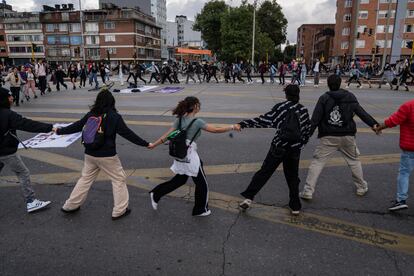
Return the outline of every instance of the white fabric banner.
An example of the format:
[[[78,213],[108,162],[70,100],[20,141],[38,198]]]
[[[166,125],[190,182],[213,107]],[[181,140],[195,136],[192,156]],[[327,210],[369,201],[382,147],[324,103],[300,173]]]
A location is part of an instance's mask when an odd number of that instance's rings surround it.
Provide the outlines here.
[[[39,134],[32,138],[25,141],[23,141],[24,145],[28,148],[65,148],[69,146],[79,139],[82,135],[81,132],[73,134],[65,135],[57,135],[52,132],[48,133],[43,133]],[[54,126],[59,128],[60,127],[64,127],[71,124],[55,124]],[[20,142],[19,149],[25,148]]]

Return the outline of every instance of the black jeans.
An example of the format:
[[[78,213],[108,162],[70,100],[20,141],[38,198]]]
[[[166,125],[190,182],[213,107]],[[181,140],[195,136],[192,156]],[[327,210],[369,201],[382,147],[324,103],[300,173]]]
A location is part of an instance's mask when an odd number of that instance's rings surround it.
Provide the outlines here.
[[[20,87],[10,87],[10,90],[14,99],[14,101],[18,107],[19,104],[20,98]]]
[[[61,85],[67,89],[67,85],[65,84],[64,79],[58,79],[56,83],[56,87],[57,91],[60,91],[60,85]]]
[[[193,181],[195,184],[195,203],[192,214],[194,216],[199,215],[203,213],[208,211],[208,186],[205,174],[203,169],[203,165],[201,164],[197,177],[192,177]],[[154,193],[154,201],[158,202],[162,197],[168,194],[182,186],[185,185],[189,177],[190,176],[184,175],[175,175],[172,179],[157,186],[150,192]]]
[[[153,79],[158,83],[160,82],[158,78],[158,74],[156,73],[152,73],[150,77],[149,83],[151,83]]]
[[[38,87],[41,92],[42,96],[44,94],[47,87],[47,85],[46,76],[39,76],[38,79]]]
[[[285,83],[285,75],[284,74],[280,74],[279,77],[279,84],[284,85]]]
[[[291,149],[277,148],[272,145],[263,163],[261,168],[253,177],[247,189],[240,194],[245,198],[253,200],[255,196],[267,182],[282,162],[283,164],[284,175],[289,188],[289,206],[292,210],[297,211],[301,209],[301,203],[299,197],[299,186],[300,180],[298,175],[301,150],[299,149]]]

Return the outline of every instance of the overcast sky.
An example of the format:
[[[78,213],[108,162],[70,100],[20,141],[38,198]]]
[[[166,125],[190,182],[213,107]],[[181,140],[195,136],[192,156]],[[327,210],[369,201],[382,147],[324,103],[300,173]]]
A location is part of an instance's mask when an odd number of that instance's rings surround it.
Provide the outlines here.
[[[288,21],[288,40],[294,43],[296,42],[296,30],[301,24],[312,23],[335,23],[336,4],[336,0],[278,0],[278,2],[282,7],[285,15]],[[169,20],[174,20],[175,15],[185,15],[190,19],[194,19],[195,15],[200,12],[203,6],[209,0],[167,0],[167,16]],[[41,10],[41,5],[45,4],[52,5],[58,3],[73,3],[76,5],[78,1],[41,0],[7,0],[7,3],[13,5],[16,10],[22,11]],[[85,8],[98,8],[98,0],[81,0]],[[236,5],[240,4],[241,0],[226,0],[226,2],[232,5]],[[253,0],[249,0],[249,2],[253,2]]]

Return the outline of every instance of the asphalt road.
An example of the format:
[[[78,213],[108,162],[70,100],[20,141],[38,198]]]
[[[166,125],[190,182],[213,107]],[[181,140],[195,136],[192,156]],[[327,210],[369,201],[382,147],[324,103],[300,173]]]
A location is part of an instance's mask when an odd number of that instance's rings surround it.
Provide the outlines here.
[[[395,195],[400,150],[398,144],[398,129],[386,131],[378,137],[359,121],[357,140],[364,166],[364,174],[370,189],[365,197],[356,197],[350,171],[338,155],[330,161],[320,177],[313,202],[303,202],[303,213],[298,217],[291,217],[286,207],[288,200],[288,190],[282,171],[277,171],[258,196],[251,211],[244,213],[238,211],[239,194],[247,185],[264,158],[274,134],[273,130],[248,129],[231,137],[227,134],[203,134],[198,143],[200,155],[205,163],[210,189],[210,205],[213,215],[203,218],[191,217],[193,189],[192,183],[168,197],[161,199],[157,213],[151,209],[148,190],[169,177],[171,161],[166,146],[150,151],[118,137],[118,152],[128,176],[131,215],[119,221],[111,221],[111,214],[113,202],[111,184],[104,176],[94,184],[81,211],[73,216],[60,213],[60,208],[70,193],[80,173],[83,157],[83,148],[79,141],[67,148],[19,151],[31,172],[38,198],[54,201],[48,210],[28,215],[17,181],[6,167],[0,174],[0,275],[342,275],[412,275],[414,268],[414,207],[394,215],[386,211]],[[201,117],[210,123],[221,124],[232,124],[265,112],[285,97],[281,86],[277,85],[211,84],[183,85],[184,91],[174,94],[144,93],[116,94],[117,108],[134,131],[147,140],[155,140],[166,130],[173,119],[170,111],[179,100],[189,95],[198,96],[202,103]],[[52,122],[71,122],[81,117],[92,103],[97,93],[79,89],[52,93],[14,109],[25,116]],[[413,98],[413,93],[351,87],[363,107],[379,120],[383,120],[404,102]],[[327,90],[324,83],[320,88],[302,87],[301,100],[311,113],[319,96]],[[312,155],[318,140],[314,136],[303,151],[300,175],[303,184]],[[31,138],[34,134],[20,133],[22,139]]]

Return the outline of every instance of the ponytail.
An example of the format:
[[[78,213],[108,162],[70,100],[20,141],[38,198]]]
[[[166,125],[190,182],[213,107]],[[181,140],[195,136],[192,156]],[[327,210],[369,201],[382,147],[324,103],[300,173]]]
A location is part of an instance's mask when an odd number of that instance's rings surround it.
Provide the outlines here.
[[[176,107],[173,111],[173,115],[176,115],[177,117],[181,117],[188,113],[189,113],[193,112],[196,105],[200,105],[200,102],[198,98],[190,96],[191,97],[186,97],[184,100],[180,101]]]

